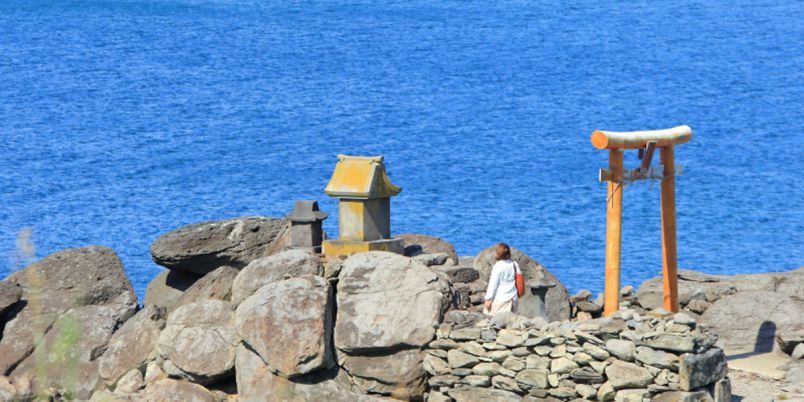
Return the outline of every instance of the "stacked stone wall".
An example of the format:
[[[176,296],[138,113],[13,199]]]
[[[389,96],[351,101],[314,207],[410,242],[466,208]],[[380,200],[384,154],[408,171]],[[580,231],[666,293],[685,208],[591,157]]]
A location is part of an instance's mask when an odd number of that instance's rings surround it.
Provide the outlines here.
[[[429,392],[426,398],[431,401],[519,401],[593,400],[604,401],[731,401],[731,394],[724,351],[714,345],[718,338],[704,325],[698,325],[689,315],[682,313],[660,317],[623,310],[611,317],[581,322],[546,322],[539,318],[529,319],[511,314],[499,315],[491,319],[476,313],[450,312],[437,331],[437,338],[427,345],[424,367],[428,375]]]

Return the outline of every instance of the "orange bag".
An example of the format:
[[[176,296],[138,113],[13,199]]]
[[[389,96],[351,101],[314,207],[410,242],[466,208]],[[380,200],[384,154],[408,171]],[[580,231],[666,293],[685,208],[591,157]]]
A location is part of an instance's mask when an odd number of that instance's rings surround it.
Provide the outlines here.
[[[524,296],[525,292],[525,284],[524,277],[523,273],[519,272],[519,270],[517,270],[518,266],[515,261],[514,263],[515,271],[515,282],[517,290],[518,296],[520,297]]]

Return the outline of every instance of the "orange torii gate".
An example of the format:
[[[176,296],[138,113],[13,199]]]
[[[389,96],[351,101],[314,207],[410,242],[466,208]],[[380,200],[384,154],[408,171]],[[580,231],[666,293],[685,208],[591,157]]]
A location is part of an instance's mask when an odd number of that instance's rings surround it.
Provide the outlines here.
[[[622,203],[623,182],[647,179],[661,179],[661,211],[664,291],[663,306],[667,311],[678,312],[676,219],[675,200],[675,175],[681,173],[681,168],[674,165],[674,145],[688,142],[692,137],[691,127],[684,125],[662,130],[626,132],[614,132],[597,130],[591,133],[591,144],[599,149],[609,149],[609,168],[600,170],[600,181],[608,181],[607,201],[606,256],[604,302],[604,316],[609,316],[619,310]],[[624,149],[638,149],[642,162],[640,168],[623,171],[623,153]],[[660,149],[660,166],[651,168],[651,159],[656,148]]]

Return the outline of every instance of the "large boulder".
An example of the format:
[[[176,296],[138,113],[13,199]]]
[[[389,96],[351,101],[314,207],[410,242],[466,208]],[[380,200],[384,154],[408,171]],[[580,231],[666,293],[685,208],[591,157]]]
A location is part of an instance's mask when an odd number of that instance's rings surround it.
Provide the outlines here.
[[[438,237],[422,234],[402,234],[394,237],[403,239],[405,246],[403,255],[412,257],[423,254],[429,254],[446,253],[455,265],[458,263],[458,257],[454,247],[452,244]]]
[[[186,272],[175,270],[166,270],[159,273],[148,285],[146,289],[144,301],[144,306],[151,306],[156,305],[165,307],[170,312],[180,305],[179,299],[181,298],[185,291],[202,278],[202,276]]]
[[[112,336],[108,343],[108,348],[99,360],[99,375],[110,386],[114,386],[120,378],[132,369],[143,370],[148,361],[154,356],[158,338],[165,325],[165,319],[167,315],[165,308],[160,306],[146,306],[120,327]]]
[[[792,295],[769,291],[744,291],[723,297],[715,302],[703,315],[701,321],[709,325],[719,336],[718,345],[730,352],[767,352],[779,348],[774,339],[776,334],[795,330],[799,327],[804,309],[804,300],[798,295]]]
[[[272,243],[283,235],[289,228],[289,222],[285,219],[260,217],[237,218],[221,221],[212,221],[193,224],[182,227],[161,236],[151,246],[152,259],[158,264],[168,268],[198,274],[205,274],[221,266],[226,265],[242,268],[255,259],[269,255],[273,250]]]
[[[285,279],[305,275],[323,275],[323,265],[319,256],[310,249],[290,249],[267,257],[256,259],[243,268],[235,278],[232,285],[232,302],[237,305],[250,296],[263,286]]]
[[[273,373],[256,352],[242,344],[237,348],[236,369],[236,376],[239,402],[295,402],[318,401],[345,402],[374,402],[388,400],[383,398],[360,394],[352,391],[349,378],[344,371],[335,369],[319,371],[291,379],[284,378]]]
[[[9,313],[14,316],[6,323],[0,342],[0,375],[5,375],[34,350],[34,340],[45,335],[47,329],[63,314],[70,309],[85,306],[105,306],[110,308],[115,319],[121,321],[129,317],[137,308],[137,297],[126,275],[120,260],[111,248],[97,246],[63,250],[49,255],[42,260],[10,275],[4,282],[17,284],[23,289],[21,300]]]
[[[34,391],[39,395],[49,389],[57,390],[60,395],[71,395],[74,399],[87,400],[97,387],[99,382],[97,358],[103,353],[113,332],[121,322],[129,317],[133,310],[122,310],[115,306],[89,305],[74,308],[59,316],[36,347],[33,353],[20,363],[12,372],[13,377],[31,377]]]
[[[338,317],[335,330],[335,343],[337,348],[348,353],[357,353],[397,349],[401,347],[421,347],[431,341],[435,335],[434,326],[440,322],[449,302],[448,285],[426,267],[410,258],[387,252],[356,253],[344,261],[338,282],[337,295]]]
[[[179,381],[172,379],[162,379],[147,387],[144,394],[144,400],[149,402],[153,401],[166,402],[218,402],[218,398],[203,386],[184,381]],[[138,398],[136,400],[143,400]]]
[[[351,376],[356,386],[366,393],[386,395],[397,399],[410,400],[417,400],[422,398],[425,388],[425,371],[422,363],[425,353],[415,349],[409,349],[386,355],[357,356],[343,355],[341,359],[341,365]]]
[[[334,363],[331,341],[334,308],[332,290],[328,282],[322,276],[306,275],[269,284],[263,287],[237,307],[236,324],[239,335],[250,348],[257,352],[272,370],[285,377],[291,377],[309,373],[313,371],[332,367]]]
[[[174,376],[185,378],[200,384],[208,384],[232,375],[236,346],[241,342],[235,331],[233,305],[228,302],[210,299],[181,306],[170,314],[165,327],[159,336],[157,349],[162,358],[167,360],[163,365],[164,370]]]
[[[232,285],[235,278],[240,271],[238,269],[228,266],[222,266],[205,275],[200,279],[194,283],[181,295],[177,301],[178,305],[183,305],[208,299],[214,299],[227,301],[231,301],[232,295]]]
[[[565,286],[551,273],[547,269],[532,258],[518,249],[511,247],[512,259],[517,262],[524,275],[526,284],[555,284],[547,290],[544,296],[544,312],[548,321],[562,321],[570,318],[571,309],[570,304],[570,296]],[[480,252],[475,259],[474,267],[480,274],[480,279],[487,283],[490,277],[492,268],[496,261],[495,247],[491,246]],[[541,315],[542,302],[538,296],[526,291],[524,296],[519,301],[518,314],[532,318]]]

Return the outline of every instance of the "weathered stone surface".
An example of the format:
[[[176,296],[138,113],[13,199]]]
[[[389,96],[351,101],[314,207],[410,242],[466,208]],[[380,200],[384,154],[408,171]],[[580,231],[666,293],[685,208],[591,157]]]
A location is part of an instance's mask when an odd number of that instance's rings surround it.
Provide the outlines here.
[[[465,377],[462,380],[464,383],[474,387],[489,387],[491,384],[491,380],[489,376],[483,375],[476,375],[472,374]]]
[[[145,394],[146,401],[175,402],[217,402],[215,396],[208,390],[200,385],[184,381],[179,381],[171,379],[162,379],[147,387]]]
[[[798,360],[804,358],[804,343],[800,343],[794,348],[790,356],[794,360]]]
[[[442,272],[448,275],[452,283],[467,283],[476,281],[480,276],[478,271],[473,268],[469,267],[450,266],[446,266],[437,270],[440,272]]]
[[[0,401],[13,402],[28,401],[33,399],[33,392],[31,388],[30,380],[27,377],[15,378],[0,376]]]
[[[606,342],[605,346],[607,351],[612,355],[622,360],[629,361],[634,361],[634,356],[635,346],[634,342],[627,340],[615,339],[611,339]]]
[[[618,390],[614,398],[615,402],[645,402],[650,401],[650,393],[648,389],[622,389]]]
[[[725,378],[715,383],[712,394],[714,402],[732,402],[731,383],[729,378]]]
[[[414,260],[421,263],[426,266],[431,267],[444,265],[449,259],[449,255],[445,253],[433,253],[431,254],[421,254],[410,257]]]
[[[166,311],[164,307],[158,306],[146,306],[123,324],[112,336],[108,343],[108,347],[99,360],[99,375],[108,385],[112,386],[127,372],[133,369],[142,369],[155,349],[159,335],[165,324]]]
[[[127,394],[134,393],[143,388],[145,384],[141,370],[132,369],[120,378],[116,387],[115,390],[116,393],[120,393]]]
[[[318,401],[349,402],[370,402],[385,401],[386,398],[360,394],[351,391],[349,381],[344,370],[336,370],[320,371],[292,379],[286,379],[272,373],[268,367],[256,353],[242,345],[237,348],[236,371],[236,377],[239,402],[295,402]]]
[[[722,349],[714,348],[700,354],[685,354],[681,356],[679,371],[679,384],[682,390],[687,391],[708,385],[726,377],[728,370],[725,354]]]
[[[165,327],[158,338],[157,350],[162,357],[174,365],[182,373],[174,373],[200,384],[206,384],[232,375],[236,346],[241,342],[235,331],[233,305],[228,302],[210,299],[181,306],[170,314]]]
[[[1,316],[19,301],[23,293],[23,289],[18,283],[10,281],[2,281],[0,284],[0,316]],[[0,331],[2,327],[0,324]]]
[[[48,389],[53,389],[63,394],[70,394],[79,399],[88,399],[98,384],[97,363],[96,358],[103,352],[114,330],[134,310],[122,311],[116,306],[107,306],[89,305],[74,308],[61,315],[53,324],[35,350],[32,355],[23,360],[12,372],[12,376],[17,377],[30,376],[33,380],[34,392],[41,393]]]
[[[477,357],[456,349],[448,350],[448,361],[451,367],[456,368],[468,367],[472,367],[480,361]]]
[[[560,374],[567,373],[579,367],[577,363],[572,360],[565,357],[560,357],[552,360],[550,368],[551,373],[555,373]]]
[[[158,264],[168,268],[203,275],[221,266],[228,265],[237,268],[242,268],[255,259],[269,255],[272,243],[289,229],[289,222],[285,219],[258,217],[242,217],[221,221],[211,221],[188,225],[162,235],[152,244],[150,249],[153,260]]]
[[[512,392],[498,389],[488,388],[464,387],[449,390],[447,394],[457,402],[504,402],[517,401],[521,399],[518,395]]]
[[[589,385],[585,384],[577,384],[575,387],[575,392],[579,394],[582,398],[587,399],[593,399],[596,395],[597,390],[593,387]]]
[[[568,291],[554,275],[531,257],[512,247],[512,258],[517,262],[525,277],[526,284],[545,280],[557,284],[546,292],[544,305],[548,321],[560,321],[569,319],[571,310]],[[488,281],[491,273],[491,269],[496,261],[494,246],[482,250],[475,259],[474,267],[480,274],[480,280]],[[539,315],[539,308],[541,304],[537,296],[527,292],[519,301],[518,313],[527,317],[535,317]]]
[[[711,397],[705,390],[701,390],[699,391],[688,392],[682,391],[670,391],[655,395],[651,402],[697,402],[712,401]]]
[[[423,358],[423,368],[431,375],[436,376],[448,374],[452,371],[452,367],[448,363],[441,359],[432,355],[428,354]]]
[[[287,279],[304,275],[323,275],[323,264],[318,255],[309,249],[290,249],[267,257],[256,259],[249,264],[236,276],[232,285],[232,300],[235,305],[239,304],[265,285]]]
[[[498,375],[491,378],[491,383],[494,388],[500,389],[517,393],[521,393],[522,391],[515,380],[509,377],[501,375]]]
[[[440,238],[433,236],[421,234],[402,234],[395,237],[403,239],[405,244],[404,255],[407,256],[416,256],[422,254],[446,253],[451,260],[456,264],[458,263],[458,257],[452,244]]]
[[[497,363],[493,362],[483,362],[473,366],[472,370],[475,375],[492,376],[499,374],[501,366]]]
[[[679,357],[673,354],[661,351],[654,350],[643,346],[636,347],[634,354],[634,358],[639,362],[648,365],[657,367],[678,370]]]
[[[148,284],[145,294],[144,305],[149,306],[157,305],[165,307],[170,312],[180,305],[179,300],[185,291],[202,277],[199,275],[181,271],[166,270],[161,272]]]
[[[801,324],[801,313],[804,309],[804,299],[800,298],[800,287],[798,296],[794,297],[789,294],[782,293],[775,291],[746,291],[727,296],[722,298],[709,307],[702,317],[702,321],[711,326],[713,330],[720,335],[718,345],[728,350],[741,351],[770,351],[775,347],[774,336],[778,333],[797,330]],[[804,280],[801,287],[804,288]]]
[[[599,402],[606,402],[614,400],[616,394],[615,390],[610,382],[605,382],[597,391],[596,397]]]
[[[124,271],[122,264],[114,251],[105,247],[91,246],[83,248],[63,250],[49,255],[42,260],[10,275],[3,283],[18,284],[22,289],[21,300],[26,303],[17,303],[12,310],[13,318],[6,323],[0,343],[0,375],[6,374],[33,351],[35,337],[42,336],[47,328],[62,314],[71,308],[91,305],[111,307],[120,321],[129,317],[136,309],[137,297]],[[36,300],[36,303],[29,303],[30,300]]]
[[[791,355],[796,347],[800,344],[804,343],[804,323],[801,323],[800,327],[795,330],[791,331],[787,331],[780,333],[776,333],[776,341],[781,351],[787,354]]]
[[[645,387],[653,382],[653,377],[647,369],[639,367],[634,364],[620,361],[615,361],[614,363],[606,367],[605,372],[611,386],[616,390],[627,388],[638,388]]]
[[[527,388],[548,388],[548,379],[549,371],[544,369],[527,369],[518,373],[515,377],[520,386]]]
[[[214,299],[227,301],[231,301],[232,297],[232,287],[234,279],[241,272],[237,269],[229,266],[222,266],[205,275],[194,283],[182,294],[178,300],[178,305],[182,305],[204,300],[209,299]]]
[[[319,276],[306,275],[276,282],[264,286],[240,304],[236,313],[236,322],[238,334],[249,347],[257,352],[271,369],[283,376],[290,377],[308,373],[315,370],[331,368],[334,363],[331,341],[331,333],[333,317],[332,290],[327,280]]]
[[[435,329],[448,305],[448,286],[426,267],[406,257],[387,252],[370,252],[354,254],[345,261],[339,279],[337,293],[338,317],[335,330],[335,343],[338,349],[349,353],[372,351],[409,346],[420,347],[430,342],[435,335]]]
[[[668,333],[664,333],[641,341],[642,344],[651,348],[671,351],[681,353],[691,352],[696,350],[696,343],[695,338],[692,337]]]
[[[404,350],[389,355],[379,356],[341,356],[341,365],[351,376],[355,384],[364,392],[391,396],[401,399],[420,399],[424,392],[425,380],[425,372],[423,368],[422,361],[425,354],[416,350]]]

